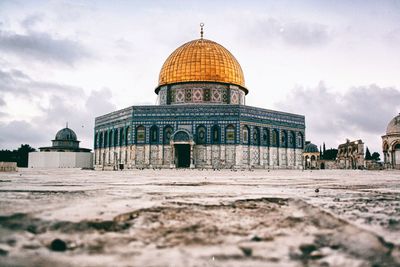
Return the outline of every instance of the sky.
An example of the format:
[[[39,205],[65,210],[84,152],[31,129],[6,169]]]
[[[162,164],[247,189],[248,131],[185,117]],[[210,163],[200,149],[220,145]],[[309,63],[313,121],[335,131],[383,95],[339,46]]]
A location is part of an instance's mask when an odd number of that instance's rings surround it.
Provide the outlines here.
[[[14,149],[26,143],[36,148],[50,145],[57,131],[67,124],[77,133],[82,147],[93,148],[93,130],[95,117],[133,105],[155,104],[157,98],[154,92],[162,64],[175,49],[186,42],[199,38],[199,22],[205,23],[204,37],[217,42],[229,50],[241,64],[249,93],[246,99],[247,105],[301,114],[306,117],[306,138],[319,146],[325,142],[327,148],[336,147],[347,140],[362,139],[371,151],[381,152],[381,138],[390,120],[400,112],[400,0],[318,1],[129,1],[56,1],[0,0],[0,149]]]

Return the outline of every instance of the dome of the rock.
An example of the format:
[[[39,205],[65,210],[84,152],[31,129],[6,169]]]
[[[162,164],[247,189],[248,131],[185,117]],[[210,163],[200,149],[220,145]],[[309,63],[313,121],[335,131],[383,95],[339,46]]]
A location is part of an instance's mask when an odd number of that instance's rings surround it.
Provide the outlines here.
[[[225,48],[221,45],[213,41],[205,39],[196,39],[184,44],[175,50],[167,59],[162,66],[159,76],[159,82],[155,93],[158,93],[160,87],[164,85],[170,84],[194,82],[213,82],[237,85],[247,94],[243,72],[240,65],[234,56]]]

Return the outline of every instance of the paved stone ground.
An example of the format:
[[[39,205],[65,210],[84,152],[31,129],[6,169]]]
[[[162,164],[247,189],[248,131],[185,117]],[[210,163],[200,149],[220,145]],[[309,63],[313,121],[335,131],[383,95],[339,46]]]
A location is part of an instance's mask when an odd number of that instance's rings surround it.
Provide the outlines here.
[[[357,171],[325,170],[316,171],[262,170],[249,171],[177,170],[137,170],[118,172],[100,172],[71,169],[47,170],[20,169],[19,173],[0,173],[0,266],[372,266],[400,266],[400,171]]]

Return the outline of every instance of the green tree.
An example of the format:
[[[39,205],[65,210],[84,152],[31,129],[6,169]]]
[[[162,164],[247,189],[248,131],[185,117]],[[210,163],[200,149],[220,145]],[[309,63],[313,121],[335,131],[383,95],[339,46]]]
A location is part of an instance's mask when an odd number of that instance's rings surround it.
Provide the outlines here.
[[[332,149],[325,150],[324,154],[323,156],[325,160],[336,160],[337,155],[338,151],[339,150],[335,149],[331,148]]]
[[[367,146],[366,151],[365,160],[371,160],[372,158],[371,154]]]
[[[371,159],[376,161],[380,161],[380,154],[378,152],[374,152],[371,157]]]
[[[27,167],[28,165],[28,156],[29,152],[33,152],[37,150],[29,146],[31,145],[26,144],[22,145],[22,143],[20,147],[16,152],[17,156],[17,166],[20,167]]]

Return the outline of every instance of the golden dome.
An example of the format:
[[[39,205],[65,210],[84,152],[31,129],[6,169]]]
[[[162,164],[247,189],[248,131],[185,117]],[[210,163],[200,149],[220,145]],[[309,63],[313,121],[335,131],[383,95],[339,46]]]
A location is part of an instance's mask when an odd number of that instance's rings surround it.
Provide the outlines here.
[[[185,82],[218,82],[232,84],[240,86],[245,92],[247,95],[247,90],[245,87],[244,75],[240,65],[234,56],[225,48],[219,44],[210,40],[204,39],[197,39],[184,44],[175,50],[167,59],[163,65],[159,75],[159,83],[156,92],[158,93],[159,87],[163,85]]]

